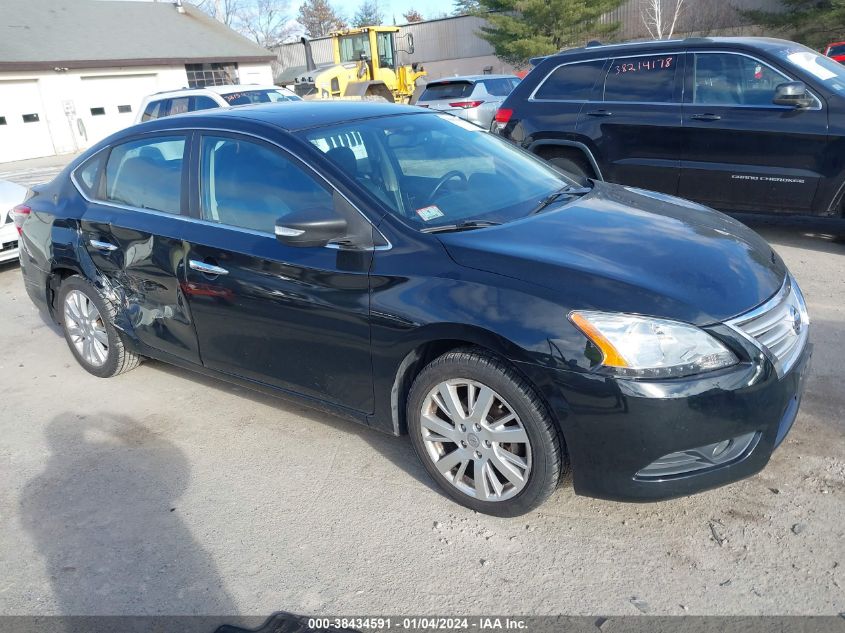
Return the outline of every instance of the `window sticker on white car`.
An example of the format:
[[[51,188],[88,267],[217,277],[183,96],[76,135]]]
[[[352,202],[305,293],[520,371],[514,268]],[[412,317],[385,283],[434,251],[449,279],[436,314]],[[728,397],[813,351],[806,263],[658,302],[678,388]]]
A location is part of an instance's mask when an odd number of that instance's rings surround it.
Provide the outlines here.
[[[437,116],[466,130],[476,132],[484,130],[478,126],[455,116],[448,114],[438,114]]]
[[[432,205],[415,210],[421,219],[427,222],[431,220],[443,217],[443,213],[436,205]]]

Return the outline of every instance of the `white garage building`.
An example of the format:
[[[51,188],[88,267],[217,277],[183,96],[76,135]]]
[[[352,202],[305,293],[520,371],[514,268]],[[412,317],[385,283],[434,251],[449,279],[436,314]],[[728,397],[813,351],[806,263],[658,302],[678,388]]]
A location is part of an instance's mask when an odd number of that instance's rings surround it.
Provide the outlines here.
[[[132,123],[143,97],[154,92],[197,86],[236,83],[273,85],[271,62],[275,56],[187,3],[183,8],[169,2],[136,2],[100,0],[3,0],[0,15],[0,162],[75,152]]]

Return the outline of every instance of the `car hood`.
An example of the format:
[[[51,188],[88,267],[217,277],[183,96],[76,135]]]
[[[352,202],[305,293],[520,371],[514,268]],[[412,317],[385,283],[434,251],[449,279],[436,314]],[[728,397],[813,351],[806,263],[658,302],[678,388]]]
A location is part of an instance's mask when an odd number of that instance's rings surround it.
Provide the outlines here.
[[[553,290],[559,301],[569,309],[594,309],[652,315],[704,325],[729,319],[763,303],[781,288],[787,271],[783,261],[758,234],[738,222],[718,212],[672,196],[597,182],[591,192],[573,202],[502,226],[438,235],[451,257],[462,266],[508,276]]]

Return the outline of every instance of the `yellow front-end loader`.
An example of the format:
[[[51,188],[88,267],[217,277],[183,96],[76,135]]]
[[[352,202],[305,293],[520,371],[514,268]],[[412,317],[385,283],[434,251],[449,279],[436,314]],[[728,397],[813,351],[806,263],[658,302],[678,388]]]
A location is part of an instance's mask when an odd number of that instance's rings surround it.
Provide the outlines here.
[[[333,64],[318,67],[314,62],[309,40],[301,38],[306,54],[306,72],[295,79],[295,90],[301,97],[313,99],[362,98],[381,97],[390,102],[407,103],[414,92],[416,80],[426,74],[425,70],[416,64],[399,65],[396,54],[403,51],[411,55],[414,51],[412,33],[400,38],[395,35],[400,29],[394,26],[370,26],[332,32]],[[405,39],[404,48],[397,48],[396,39]]]

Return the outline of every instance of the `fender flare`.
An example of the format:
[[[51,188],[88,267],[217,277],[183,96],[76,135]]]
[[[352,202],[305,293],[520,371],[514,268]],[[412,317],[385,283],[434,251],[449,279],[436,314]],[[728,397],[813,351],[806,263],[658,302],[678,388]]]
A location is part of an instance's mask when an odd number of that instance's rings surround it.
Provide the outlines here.
[[[575,148],[581,151],[587,159],[598,179],[603,181],[604,177],[592,151],[587,145],[579,141],[559,139],[548,139],[544,140],[538,140],[533,142],[527,147],[528,151],[537,154],[540,147],[557,146]]]

